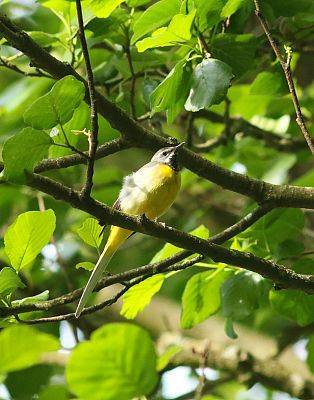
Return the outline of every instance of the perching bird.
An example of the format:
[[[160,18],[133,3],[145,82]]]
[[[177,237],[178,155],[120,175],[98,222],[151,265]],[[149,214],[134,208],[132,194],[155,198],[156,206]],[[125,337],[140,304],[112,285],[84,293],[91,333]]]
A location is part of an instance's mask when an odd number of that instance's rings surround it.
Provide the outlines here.
[[[179,145],[170,147],[163,148],[156,152],[151,161],[134,173],[124,179],[123,185],[118,198],[113,207],[125,213],[136,216],[141,215],[145,215],[148,219],[155,220],[167,211],[174,201],[179,190],[181,184],[177,154],[178,150],[184,143],[180,143]],[[124,242],[133,232],[129,230],[115,226],[111,226],[110,234],[104,249],[98,260],[80,299],[75,315],[78,319],[89,297],[105,270],[113,255]]]

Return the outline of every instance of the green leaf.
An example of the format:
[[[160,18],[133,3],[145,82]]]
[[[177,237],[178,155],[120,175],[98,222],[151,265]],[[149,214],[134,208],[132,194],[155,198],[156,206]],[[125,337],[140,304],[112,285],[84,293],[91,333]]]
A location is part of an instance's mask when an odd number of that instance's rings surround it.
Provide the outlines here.
[[[133,29],[134,33],[131,40],[131,44],[133,44],[141,38],[147,34],[151,32],[164,25],[171,20],[172,17],[180,11],[180,0],[162,0],[155,3],[150,7],[138,18],[134,24]]]
[[[133,319],[150,303],[153,296],[160,290],[165,279],[165,276],[162,274],[158,274],[149,278],[138,284],[131,287],[122,297],[123,301],[123,305],[120,314],[129,319]]]
[[[314,321],[314,315],[313,311],[314,307],[314,295],[310,295],[298,290],[281,290],[277,291],[270,291],[270,301],[273,308],[280,314],[284,316],[297,322],[300,326],[304,326],[308,325]]]
[[[278,245],[275,255],[276,260],[282,260],[288,258],[300,257],[304,250],[304,244],[301,242],[291,239],[287,239]],[[311,272],[314,272],[314,265],[312,260],[310,263],[311,268]],[[299,260],[301,261],[301,263],[307,259],[303,260]]]
[[[17,400],[25,400],[37,398],[38,400],[37,394],[43,386],[47,385],[52,374],[53,369],[52,365],[42,365],[37,365],[21,370],[17,371],[13,371],[8,374],[5,381],[5,385],[10,393],[12,399]]]
[[[163,354],[158,357],[157,364],[157,371],[161,371],[167,367],[167,366],[175,355],[179,353],[182,349],[182,347],[178,345],[170,345],[165,351]]]
[[[185,287],[182,299],[181,327],[185,329],[189,329],[202,322],[210,316],[217,312],[220,307],[220,287],[225,280],[230,274],[230,272],[225,271],[221,268],[214,271],[203,272],[193,275],[188,282]]]
[[[53,143],[52,139],[44,132],[35,130],[29,127],[24,129],[18,134],[10,138],[5,142],[2,153],[5,167],[4,173],[4,177],[10,181],[18,183],[25,183],[25,171],[32,172],[35,165],[43,159],[47,158],[50,145]]]
[[[276,253],[277,247],[278,245],[288,239],[293,239],[302,232],[304,224],[304,213],[299,209],[281,209],[273,210],[240,235],[246,238],[253,243],[255,242],[253,249],[256,254],[263,256]]]
[[[224,6],[221,13],[221,16],[223,19],[228,17],[235,13],[237,10],[246,5],[251,1],[249,0],[228,0],[226,4]]]
[[[17,306],[34,304],[38,303],[42,301],[45,301],[49,299],[49,290],[46,290],[36,295],[28,297],[25,297],[25,298],[12,301],[12,306]]]
[[[38,400],[57,400],[55,399],[62,400],[67,400],[69,399],[68,395],[68,391],[66,387],[67,386],[53,384],[52,385],[44,388],[43,389],[39,394]]]
[[[195,3],[197,11],[196,18],[196,23],[197,21],[199,31],[202,32],[211,28],[216,24],[222,19],[220,15],[222,10],[224,6],[225,1],[221,0],[196,0]]]
[[[77,264],[76,264],[75,268],[77,269],[82,268],[88,271],[92,271],[94,269],[95,265],[94,263],[85,261],[86,262],[81,262]]]
[[[267,287],[265,291],[266,282],[260,275],[247,271],[242,271],[232,276],[223,283],[221,287],[221,301],[222,313],[224,317],[239,320],[243,319],[249,316],[254,310],[258,308],[263,296],[266,296],[267,292]]]
[[[288,93],[288,89],[286,81],[284,75],[282,71],[276,71],[272,72],[268,71],[263,71],[257,75],[251,86],[250,91],[251,94],[255,95],[278,96],[282,96]]]
[[[43,47],[48,47],[53,45],[59,42],[58,35],[54,34],[50,34],[45,32],[37,31],[28,31],[27,34],[39,45]]]
[[[187,15],[182,14],[178,14],[173,17],[168,27],[163,27],[153,32],[151,37],[146,38],[136,43],[136,45],[138,52],[143,52],[148,49],[152,48],[172,46],[188,41],[191,37],[191,29],[193,21],[195,16],[196,10],[194,10]]]
[[[126,323],[111,323],[100,328],[93,333],[90,341],[80,344],[74,349],[66,369],[67,380],[71,391],[81,398],[92,400],[128,400],[132,398],[146,395],[152,392],[158,382],[158,375],[156,371],[156,356],[153,343],[148,333],[143,329],[137,326]]]
[[[9,267],[4,267],[0,272],[0,297],[2,296],[6,296],[14,292],[17,288],[21,288],[25,287],[25,286],[21,280],[18,275],[13,269]]]
[[[87,218],[83,223],[81,227],[77,229],[77,232],[80,237],[83,241],[89,245],[98,249],[101,243],[102,239],[101,235],[102,228],[99,224],[97,220],[94,218]]]
[[[70,120],[75,110],[80,104],[83,101],[85,93],[85,85],[72,76],[69,75],[56,82],[50,91],[46,94],[38,99],[25,111],[24,116],[25,123],[36,129],[49,129],[59,124],[64,124]]]
[[[172,123],[175,118],[182,109],[189,92],[189,84],[191,76],[191,71],[190,64],[183,60],[176,64],[176,65],[167,76],[157,87],[152,93],[150,97],[151,107],[153,113],[165,110],[167,111],[167,119],[168,123]]]
[[[195,112],[209,106],[220,103],[225,96],[230,85],[233,74],[230,66],[219,60],[213,59],[204,59],[201,63],[197,65],[193,73],[193,81],[189,96],[185,104],[185,110]]]
[[[183,249],[181,249],[171,244],[167,243],[159,252],[157,252],[151,261],[151,263],[156,263],[161,261],[177,253]],[[209,232],[207,228],[203,225],[200,225],[200,226],[193,230],[194,231],[189,232],[190,234],[198,237],[204,239],[208,239],[209,237]]]
[[[309,337],[309,340],[307,344],[307,353],[308,351],[307,358],[307,363],[312,373],[313,372],[314,374],[314,335],[313,335]]]
[[[34,260],[41,250],[49,241],[54,231],[56,221],[54,212],[51,209],[46,211],[31,211],[20,214],[12,225],[7,230],[4,236],[5,251],[8,256],[13,267],[18,270],[24,267]]]
[[[40,363],[42,353],[52,351],[58,350],[59,346],[58,340],[51,335],[39,331],[31,327],[20,325],[9,327],[0,332],[0,357],[1,361],[0,366],[0,373],[5,373],[26,368],[36,364]]]
[[[96,17],[101,18],[105,18],[109,17],[114,10],[123,2],[126,0],[90,0],[87,4],[87,5]]]
[[[142,5],[146,4],[150,2],[150,0],[126,0],[126,4],[127,3],[129,7],[138,7]]]
[[[232,71],[236,77],[240,77],[251,68],[254,68],[254,62],[253,62],[257,48],[257,40],[255,36],[251,34],[239,34],[225,33],[216,35],[213,41],[211,50],[212,56],[228,64],[232,69]]]

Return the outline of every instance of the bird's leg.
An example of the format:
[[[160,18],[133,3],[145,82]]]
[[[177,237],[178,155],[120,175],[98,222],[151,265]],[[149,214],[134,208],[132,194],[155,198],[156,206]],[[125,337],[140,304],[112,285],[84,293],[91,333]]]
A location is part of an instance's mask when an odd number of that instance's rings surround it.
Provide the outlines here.
[[[144,225],[145,223],[145,222],[149,221],[149,220],[144,212],[142,215],[141,213],[138,217],[138,220],[141,225]]]
[[[162,221],[158,222],[158,218],[157,216],[154,220],[154,222],[159,223],[164,229],[166,226],[165,222]]]

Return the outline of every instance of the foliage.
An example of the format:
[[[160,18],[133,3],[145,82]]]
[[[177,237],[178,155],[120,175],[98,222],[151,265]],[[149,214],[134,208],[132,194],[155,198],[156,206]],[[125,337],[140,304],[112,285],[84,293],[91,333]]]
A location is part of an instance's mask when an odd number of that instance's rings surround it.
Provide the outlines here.
[[[95,400],[134,399],[168,400],[169,385],[176,396],[216,400],[248,398],[275,399],[278,390],[299,399],[314,397],[310,373],[294,388],[280,367],[265,372],[258,362],[265,338],[278,346],[279,352],[306,340],[306,361],[301,366],[314,372],[314,291],[298,287],[299,278],[313,280],[313,218],[311,210],[299,205],[300,189],[314,186],[313,160],[296,120],[294,106],[284,71],[255,15],[254,0],[82,0],[84,30],[98,97],[99,148],[93,175],[92,199],[76,194],[84,185],[94,129],[90,116],[90,80],[78,29],[76,0],[15,0],[0,3],[0,151],[0,380],[12,399],[66,400],[74,398]],[[162,219],[169,225],[211,243],[213,235],[234,224],[254,209],[253,202],[266,203],[274,208],[223,242],[216,238],[221,253],[212,245],[212,259],[191,251],[185,254],[180,236],[168,243],[147,235],[135,234],[108,264],[110,273],[95,301],[99,305],[77,320],[72,319],[77,299],[102,250],[108,234],[100,211],[93,212],[94,208],[113,204],[120,190],[122,178],[146,163],[167,135],[187,145],[182,162],[192,157],[199,169],[182,169],[182,189],[175,203]],[[313,3],[309,0],[260,0],[261,11],[286,65],[290,67],[305,124],[313,137],[314,90],[312,73]],[[202,368],[206,364],[217,372],[217,381],[205,372],[206,381],[201,394],[187,395],[188,389],[169,381],[167,373],[179,374],[178,366],[188,366],[194,390],[196,376],[202,388]],[[36,43],[32,51],[25,33],[17,32],[22,46],[12,40],[14,25],[7,31],[2,26],[2,13],[6,15]],[[294,193],[287,209],[279,205],[290,189]],[[246,174],[256,181],[249,181],[250,197],[241,185]],[[245,269],[231,261],[244,252]],[[139,133],[149,131],[158,134],[157,141],[147,134],[138,138]],[[295,374],[299,361],[286,366]],[[209,347],[198,351],[198,338]],[[287,273],[294,281],[294,287],[287,285]],[[277,184],[266,195],[267,183]],[[251,260],[265,262],[263,270]],[[258,382],[258,396],[250,386]],[[173,231],[165,229],[170,239]]]

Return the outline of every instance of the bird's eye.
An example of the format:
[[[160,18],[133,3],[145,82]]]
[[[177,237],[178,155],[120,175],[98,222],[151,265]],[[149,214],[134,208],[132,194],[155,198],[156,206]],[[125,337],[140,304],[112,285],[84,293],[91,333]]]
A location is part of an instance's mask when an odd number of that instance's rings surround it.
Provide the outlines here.
[[[169,153],[167,151],[163,151],[162,154],[164,156],[165,156]]]

